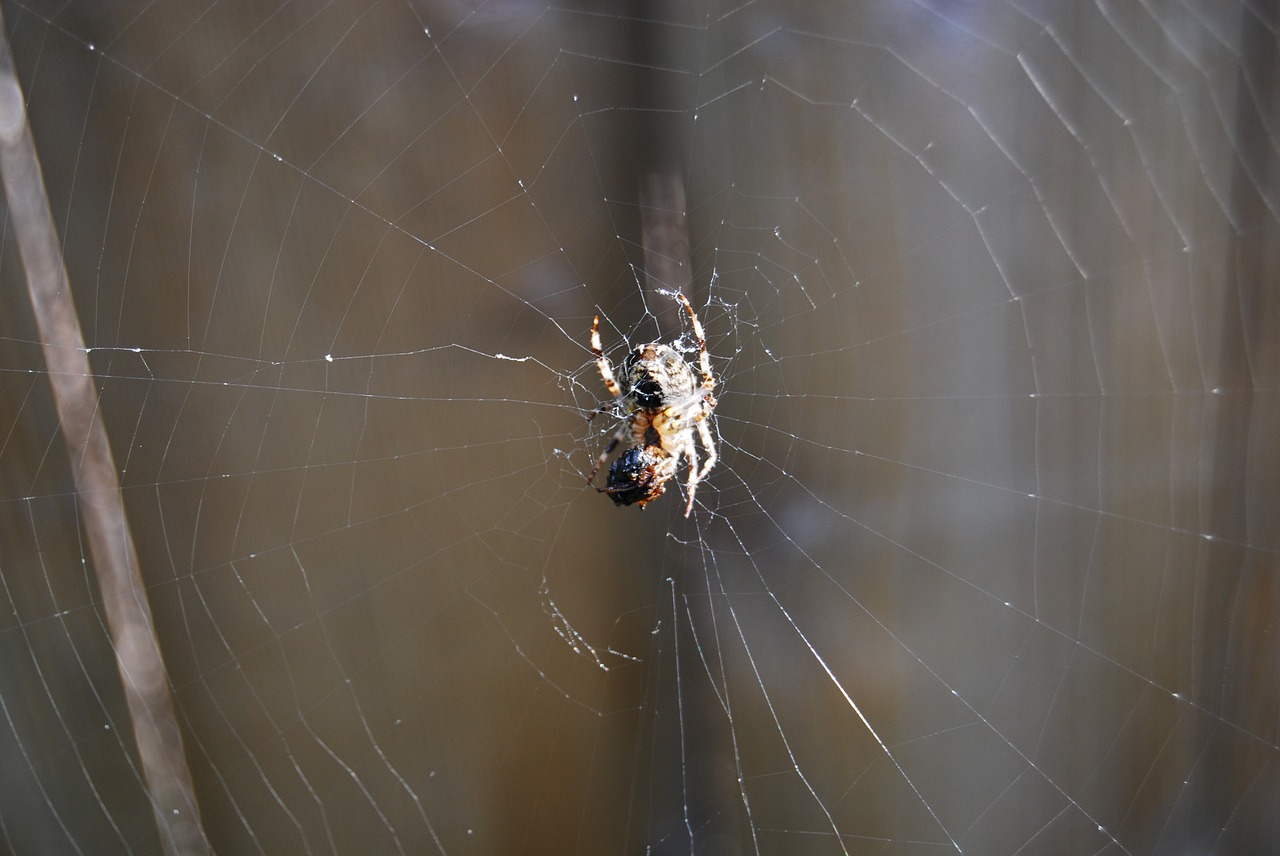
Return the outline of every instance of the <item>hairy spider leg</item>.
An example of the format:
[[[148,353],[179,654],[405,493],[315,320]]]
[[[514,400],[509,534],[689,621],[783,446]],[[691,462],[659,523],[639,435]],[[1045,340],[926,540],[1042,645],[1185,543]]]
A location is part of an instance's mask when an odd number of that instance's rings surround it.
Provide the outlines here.
[[[704,413],[700,413],[696,418],[696,425],[700,441],[707,454],[707,458],[699,470],[692,442],[687,452],[689,459],[688,499],[684,516],[688,517],[691,513],[697,484],[704,479],[718,460],[716,449]],[[707,409],[714,408],[716,402],[713,395],[714,379],[711,370],[704,329],[688,299],[681,293],[676,293],[676,297],[683,306],[690,318],[692,329],[699,348],[699,366],[702,376],[702,399]]]
[[[696,469],[696,461],[691,442],[689,451],[690,465],[690,476],[688,486],[688,500],[684,517],[689,517],[694,503],[694,494],[697,484],[704,479],[716,463],[718,458],[707,420],[700,418],[696,423],[699,438],[708,456],[695,478],[694,473]]]
[[[676,298],[680,301],[690,317],[692,328],[700,350],[699,366],[703,379],[704,397],[709,407],[714,407],[715,401],[710,394],[714,387],[714,380],[711,372],[709,355],[707,350],[704,330],[695,312],[687,298],[681,293],[676,293]]]
[[[613,436],[606,445],[604,449],[601,453],[587,478],[587,484],[593,484],[594,477],[600,469],[621,440],[627,434],[628,426],[625,422]]]
[[[598,315],[593,318],[591,338],[591,348],[596,360],[597,366],[608,392],[616,399],[621,397],[621,391],[616,380],[610,364],[604,354],[598,327],[599,319]]]
[[[698,466],[696,447],[690,438],[682,448],[678,450],[678,454],[687,457],[688,461],[689,477],[687,487],[688,497],[684,517],[689,517],[693,506],[696,487],[700,477],[697,474]]]
[[[602,403],[588,418],[589,423],[596,415],[613,407],[621,397],[621,392],[607,358],[604,354],[598,327],[599,319],[598,315],[593,318],[591,337],[591,348],[596,360],[598,370],[609,393],[613,396],[613,400]],[[587,483],[592,484],[595,475],[627,432],[627,425],[623,424],[606,445],[587,478]]]

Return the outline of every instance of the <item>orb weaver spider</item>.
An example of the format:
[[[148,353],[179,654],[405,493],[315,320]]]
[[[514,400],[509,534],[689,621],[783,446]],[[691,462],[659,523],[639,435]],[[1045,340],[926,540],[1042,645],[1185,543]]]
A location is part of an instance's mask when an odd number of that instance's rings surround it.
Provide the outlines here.
[[[634,348],[621,363],[620,380],[604,353],[600,337],[598,315],[593,319],[590,343],[602,380],[612,399],[593,411],[588,422],[601,412],[612,411],[625,420],[605,446],[587,478],[588,485],[624,437],[630,445],[611,465],[606,487],[596,487],[597,492],[607,493],[617,506],[637,504],[642,508],[665,492],[666,483],[676,476],[682,459],[688,458],[687,500],[684,517],[691,515],[698,484],[706,478],[718,458],[710,422],[716,403],[714,392],[715,380],[711,370],[704,329],[688,299],[679,292],[669,294],[687,311],[699,352],[697,369],[671,345],[654,342]],[[707,454],[699,469],[695,435]]]

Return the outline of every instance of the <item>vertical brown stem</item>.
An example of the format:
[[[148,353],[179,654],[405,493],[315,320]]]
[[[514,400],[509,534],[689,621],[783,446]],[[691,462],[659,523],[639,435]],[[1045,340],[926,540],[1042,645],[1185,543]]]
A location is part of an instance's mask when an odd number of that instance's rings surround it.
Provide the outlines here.
[[[42,344],[60,427],[69,452],[78,502],[132,723],[134,738],[166,853],[183,855],[208,853],[163,662],[120,491],[115,464],[99,409],[99,403],[38,161],[8,43],[0,19],[0,171]]]

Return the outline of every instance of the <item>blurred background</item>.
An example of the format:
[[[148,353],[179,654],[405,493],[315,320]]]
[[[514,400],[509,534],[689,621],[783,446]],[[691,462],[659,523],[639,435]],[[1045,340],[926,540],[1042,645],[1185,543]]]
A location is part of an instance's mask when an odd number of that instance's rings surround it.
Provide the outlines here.
[[[0,7],[22,85],[170,685],[208,850],[217,853],[1226,854],[1280,851],[1280,566],[1280,179],[1277,11],[1272,2],[694,2],[490,0],[2,2]],[[7,208],[0,271],[0,850],[17,854],[170,852],[148,795]],[[583,480],[617,420],[585,417],[607,396],[587,344],[593,314],[612,361],[655,338],[695,350],[667,289],[688,293],[704,325],[717,381],[717,463],[685,520],[683,477],[646,510],[616,508]]]

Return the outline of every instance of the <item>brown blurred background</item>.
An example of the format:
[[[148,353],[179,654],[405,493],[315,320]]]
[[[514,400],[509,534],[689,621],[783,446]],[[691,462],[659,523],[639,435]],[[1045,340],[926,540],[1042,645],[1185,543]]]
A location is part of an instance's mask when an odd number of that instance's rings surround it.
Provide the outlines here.
[[[1274,4],[660,3],[411,2],[4,2],[3,11],[93,367],[210,847],[216,853],[1259,853],[1280,850],[1280,664],[1276,642],[1280,536],[1277,23]],[[0,849],[21,853],[160,853],[11,228],[0,253]],[[668,287],[685,288],[705,323],[719,384],[719,463],[686,521],[678,488],[643,512],[615,508],[582,480],[613,425],[584,419],[605,394],[586,343],[594,313],[615,363],[631,344],[678,335]]]

